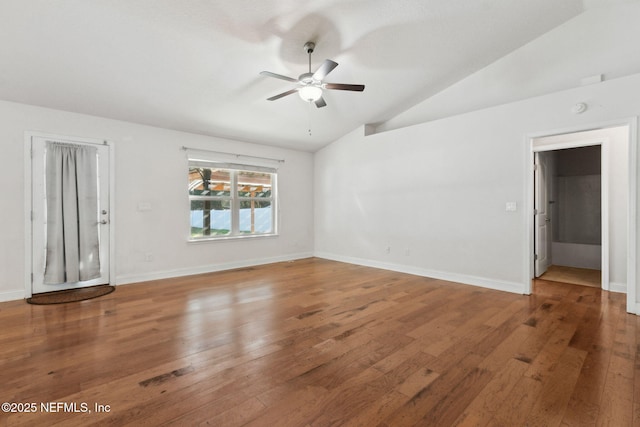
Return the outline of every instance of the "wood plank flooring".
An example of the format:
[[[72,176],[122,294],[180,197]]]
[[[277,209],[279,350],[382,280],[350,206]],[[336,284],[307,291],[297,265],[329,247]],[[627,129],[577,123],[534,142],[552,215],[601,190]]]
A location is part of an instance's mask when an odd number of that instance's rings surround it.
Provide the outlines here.
[[[625,296],[591,288],[536,280],[533,296],[523,296],[325,260],[312,259],[118,287],[114,293],[98,299],[55,306],[34,306],[18,301],[0,304],[0,402],[15,402],[13,409],[32,409],[32,413],[0,413],[0,425],[94,425],[335,426],[541,426],[640,425],[640,333],[638,317],[625,313]]]
[[[540,278],[542,280],[573,284],[601,288],[601,277],[602,273],[600,270],[581,268],[562,266],[550,265],[547,270]]]

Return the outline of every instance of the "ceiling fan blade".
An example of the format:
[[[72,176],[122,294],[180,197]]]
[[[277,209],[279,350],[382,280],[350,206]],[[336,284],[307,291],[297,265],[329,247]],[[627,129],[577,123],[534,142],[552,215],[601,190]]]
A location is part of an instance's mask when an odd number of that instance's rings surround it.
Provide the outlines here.
[[[327,83],[323,85],[324,88],[334,90],[338,90],[359,91],[363,91],[365,87],[365,85],[353,84],[347,84],[331,83]]]
[[[318,81],[322,81],[332,70],[338,66],[338,63],[328,59],[326,59],[312,76],[314,80]]]
[[[321,108],[326,106],[327,105],[323,97],[320,97],[319,99],[315,101],[315,104],[317,108]]]
[[[266,100],[271,101],[273,101],[281,98],[291,94],[296,93],[299,89],[300,88],[295,88],[290,90],[271,97]]]
[[[260,74],[262,75],[280,79],[296,83],[298,82],[298,80],[290,77],[274,73],[267,71],[261,71]]]

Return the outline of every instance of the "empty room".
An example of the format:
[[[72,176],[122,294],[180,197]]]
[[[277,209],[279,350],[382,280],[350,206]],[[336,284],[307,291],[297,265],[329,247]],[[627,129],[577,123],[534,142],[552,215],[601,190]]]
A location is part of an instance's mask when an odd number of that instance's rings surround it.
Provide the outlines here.
[[[0,0],[0,180],[6,184],[0,211],[0,425],[39,425],[392,426],[640,426],[640,340],[638,120],[640,113],[640,0],[450,0],[354,1]]]

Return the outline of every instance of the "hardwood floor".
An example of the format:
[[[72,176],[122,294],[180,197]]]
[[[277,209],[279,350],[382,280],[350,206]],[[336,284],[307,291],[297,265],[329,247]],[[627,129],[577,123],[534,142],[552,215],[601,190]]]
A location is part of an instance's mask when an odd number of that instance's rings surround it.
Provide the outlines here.
[[[640,365],[638,316],[625,314],[625,296],[593,288],[536,281],[534,296],[523,296],[314,258],[299,261],[118,287],[114,293],[98,299],[55,306],[34,306],[18,301],[0,304],[0,402],[36,403],[35,413],[0,413],[1,425],[128,425],[303,426],[539,426],[640,425]]]
[[[539,278],[544,280],[565,283],[601,288],[601,270],[581,268],[562,266],[550,265],[545,273]]]

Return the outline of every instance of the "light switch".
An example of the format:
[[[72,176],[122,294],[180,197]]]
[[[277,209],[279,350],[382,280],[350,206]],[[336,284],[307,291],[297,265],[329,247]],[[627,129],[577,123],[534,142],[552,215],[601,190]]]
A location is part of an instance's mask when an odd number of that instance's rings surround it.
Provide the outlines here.
[[[506,202],[506,211],[510,212],[514,212],[517,211],[517,203],[515,202]]]

